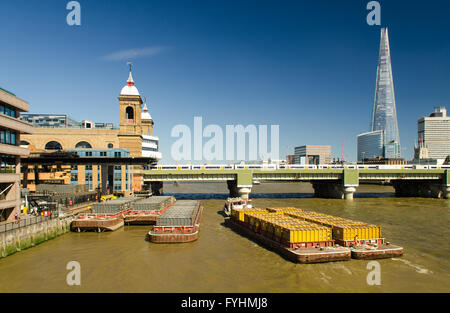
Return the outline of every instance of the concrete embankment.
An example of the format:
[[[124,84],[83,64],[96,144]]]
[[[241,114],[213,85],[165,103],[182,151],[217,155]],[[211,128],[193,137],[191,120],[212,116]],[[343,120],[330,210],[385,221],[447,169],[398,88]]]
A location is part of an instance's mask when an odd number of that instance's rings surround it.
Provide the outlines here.
[[[74,217],[71,216],[45,220],[39,223],[34,224],[6,231],[0,233],[0,258],[4,258],[17,252],[34,246],[70,231],[70,225]]]

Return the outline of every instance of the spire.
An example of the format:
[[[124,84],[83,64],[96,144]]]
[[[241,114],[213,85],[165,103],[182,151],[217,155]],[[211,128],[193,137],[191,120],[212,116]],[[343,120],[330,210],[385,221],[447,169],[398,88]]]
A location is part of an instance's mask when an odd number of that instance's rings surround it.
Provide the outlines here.
[[[152,118],[148,110],[146,103],[146,99],[144,96],[144,103],[143,110],[141,114],[141,120],[152,120]]]
[[[129,77],[127,81],[127,85],[130,86],[134,86],[134,81],[132,77],[132,64],[131,62],[127,62],[127,66],[128,64],[130,68],[129,71]]]
[[[129,76],[127,82],[127,83],[122,89],[120,94],[123,95],[128,95],[139,96],[139,93],[135,85],[132,75],[132,64],[131,62],[127,62],[127,65],[129,65]]]

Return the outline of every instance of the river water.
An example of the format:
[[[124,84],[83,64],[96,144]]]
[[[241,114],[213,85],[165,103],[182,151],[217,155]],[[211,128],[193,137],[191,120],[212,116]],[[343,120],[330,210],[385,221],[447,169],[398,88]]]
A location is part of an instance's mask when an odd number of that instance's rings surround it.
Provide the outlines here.
[[[309,184],[264,184],[253,187],[253,204],[258,207],[291,206],[367,222],[381,226],[383,234],[391,243],[404,246],[404,257],[379,260],[381,285],[368,285],[367,278],[370,271],[367,267],[369,261],[359,260],[319,264],[294,264],[269,250],[223,226],[223,217],[220,213],[227,195],[226,183],[196,184],[165,185],[165,193],[174,194],[178,199],[187,198],[202,199],[204,210],[199,240],[184,244],[153,244],[144,240],[150,226],[126,226],[114,232],[104,233],[68,233],[29,249],[0,260],[0,292],[450,292],[450,287],[448,230],[450,201],[446,200],[414,198],[395,198],[391,186],[360,186],[354,200],[321,199],[313,198],[312,189]],[[66,282],[66,264],[71,261],[78,261],[81,267],[81,286],[68,286]]]

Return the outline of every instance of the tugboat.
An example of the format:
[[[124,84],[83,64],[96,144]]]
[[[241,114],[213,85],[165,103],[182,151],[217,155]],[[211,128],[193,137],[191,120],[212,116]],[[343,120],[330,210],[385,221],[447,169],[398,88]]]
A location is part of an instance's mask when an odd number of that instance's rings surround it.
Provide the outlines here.
[[[225,203],[223,210],[226,215],[229,216],[230,216],[232,208],[240,209],[247,208],[252,208],[251,200],[249,199],[246,200],[238,197],[239,198],[228,198],[226,202]]]

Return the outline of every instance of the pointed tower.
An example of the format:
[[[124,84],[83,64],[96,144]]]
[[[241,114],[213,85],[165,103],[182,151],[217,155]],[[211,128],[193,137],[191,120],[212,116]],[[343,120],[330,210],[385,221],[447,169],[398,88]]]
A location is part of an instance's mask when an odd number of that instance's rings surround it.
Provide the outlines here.
[[[400,158],[401,156],[400,141],[397,118],[395,97],[391,61],[388,33],[387,28],[381,28],[381,35],[377,74],[375,95],[372,124],[372,131],[378,131],[382,130],[384,133],[384,156],[387,158]]]
[[[150,114],[148,110],[147,105],[145,102],[144,105],[143,110],[141,114],[142,131],[142,135],[147,135],[152,136],[153,134],[153,127],[154,123]]]
[[[120,112],[119,144],[121,148],[128,148],[131,156],[138,157],[142,156],[142,138],[141,109],[142,101],[139,92],[134,83],[132,75],[131,66],[130,68],[129,77],[126,84],[122,89],[119,96]]]

